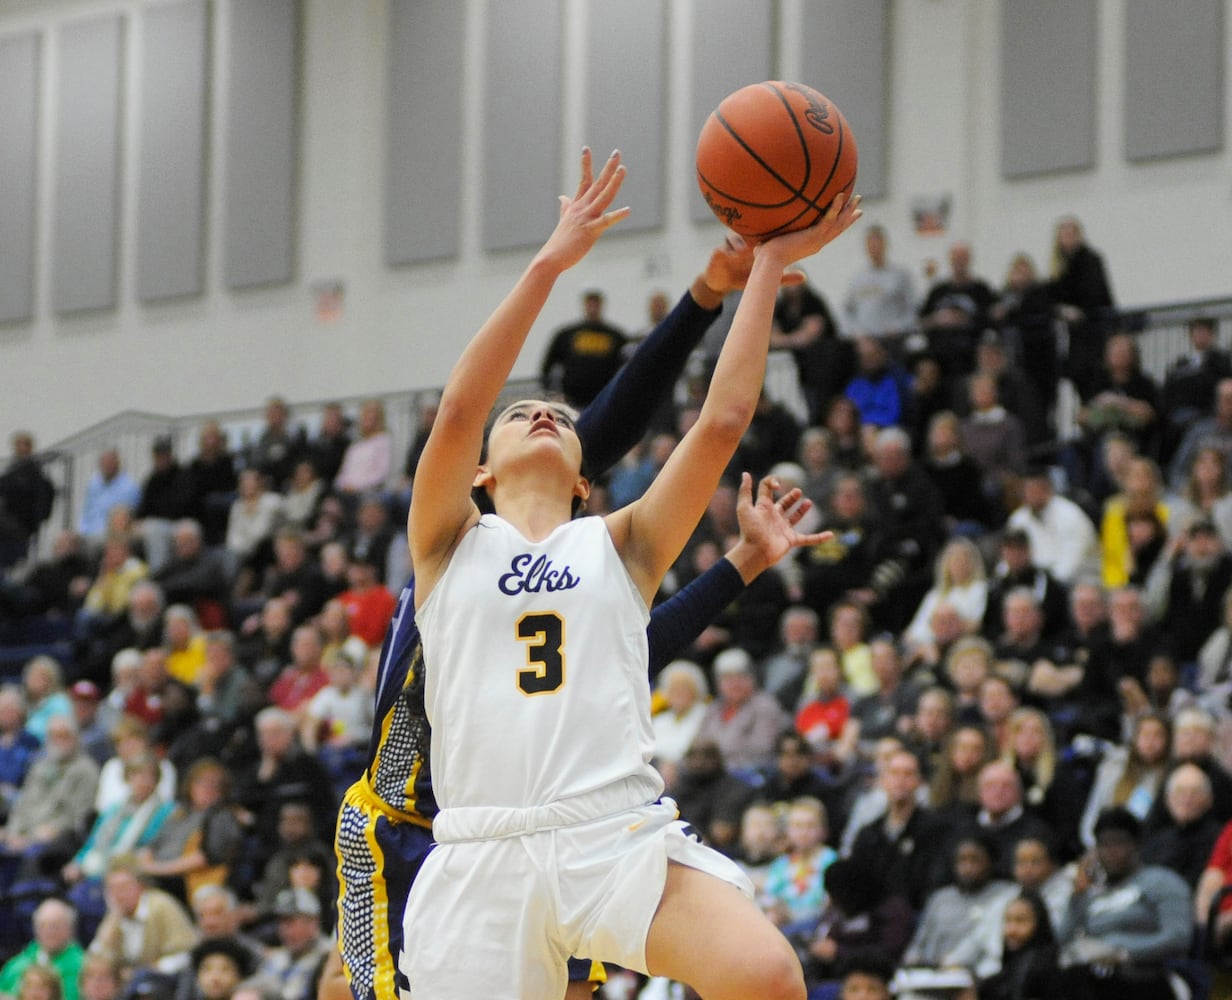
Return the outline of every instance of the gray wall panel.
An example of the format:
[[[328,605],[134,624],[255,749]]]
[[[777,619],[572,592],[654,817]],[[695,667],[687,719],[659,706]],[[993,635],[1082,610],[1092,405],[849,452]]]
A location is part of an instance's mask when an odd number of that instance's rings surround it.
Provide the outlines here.
[[[229,288],[242,288],[290,282],[295,267],[298,51],[300,7],[298,0],[241,0],[230,6],[230,27],[227,47],[229,80],[226,104],[224,280]]]
[[[19,322],[33,317],[37,188],[38,92],[39,36],[33,33],[0,39],[0,94],[6,95],[0,104],[0,216],[0,323]]]
[[[890,43],[889,0],[814,0],[803,7],[800,33],[802,81],[827,95],[841,110],[856,138],[859,154],[857,190],[866,198],[885,197],[888,186],[888,168]]]
[[[1001,149],[1003,174],[1007,177],[1029,176],[1053,171],[1088,168],[1094,165],[1096,133],[1097,0],[1004,0],[1002,7]]]
[[[388,69],[385,249],[387,263],[397,265],[457,255],[460,239],[465,5],[452,0],[391,0],[389,11],[389,65]]]
[[[486,6],[487,50],[486,80],[484,86],[482,232],[482,246],[490,251],[534,245],[550,233],[557,217],[557,195],[563,191],[559,176],[562,106],[561,0],[490,0]]]
[[[774,6],[769,3],[750,4],[747,0],[695,0],[691,43],[692,73],[691,85],[692,131],[688,138],[690,151],[695,149],[697,137],[706,119],[726,95],[746,85],[774,78]],[[694,182],[691,187],[690,214],[695,221],[716,221]]]
[[[1171,0],[1167,3],[1130,2],[1126,7],[1125,76],[1124,102],[1126,158],[1132,161],[1181,154],[1215,151],[1223,147],[1224,105],[1224,0]]]
[[[665,58],[666,16],[664,0],[624,0],[618,3],[592,4],[588,9],[589,18],[586,54],[586,109],[585,140],[599,158],[619,147],[629,171],[618,201],[632,207],[632,216],[620,227],[623,232],[661,227],[664,221],[666,155],[664,141],[667,94]]]
[[[191,1],[144,7],[141,64],[142,89],[138,162],[137,293],[141,300],[155,300],[201,294],[203,287],[204,257],[204,206],[206,163],[208,13],[205,0]]]
[[[121,65],[124,21],[118,15],[67,24],[59,32],[58,73],[58,99],[55,114],[55,185],[53,235],[52,307],[60,313],[113,308],[116,304],[120,152]]]

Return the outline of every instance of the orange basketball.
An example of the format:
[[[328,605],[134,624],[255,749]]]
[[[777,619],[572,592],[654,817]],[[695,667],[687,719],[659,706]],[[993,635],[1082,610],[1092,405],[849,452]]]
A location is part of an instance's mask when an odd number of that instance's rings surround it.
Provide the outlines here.
[[[725,98],[702,126],[696,153],[697,178],[703,197],[721,222],[744,237],[760,239],[814,225],[839,192],[851,193],[857,172],[857,146],[849,126],[839,109],[818,91],[799,83],[769,81],[744,87]]]

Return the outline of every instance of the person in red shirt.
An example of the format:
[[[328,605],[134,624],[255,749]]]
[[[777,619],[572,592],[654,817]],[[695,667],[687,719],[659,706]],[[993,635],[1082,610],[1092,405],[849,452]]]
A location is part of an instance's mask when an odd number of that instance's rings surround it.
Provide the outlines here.
[[[832,646],[819,646],[810,653],[808,664],[809,674],[805,688],[805,700],[796,713],[795,728],[808,741],[814,752],[815,758],[829,766],[844,762],[851,752],[854,742],[848,729],[851,705],[843,692],[843,672],[839,655]]]
[[[359,556],[352,560],[348,569],[349,589],[338,596],[337,600],[346,608],[351,634],[362,639],[369,648],[380,647],[396,606],[396,600],[387,588],[379,582],[378,566],[369,557]]]
[[[302,625],[294,631],[291,643],[292,662],[282,670],[269,689],[268,694],[270,702],[291,714],[297,726],[306,706],[316,693],[329,683],[329,677],[322,665],[323,644],[317,629],[311,625]]]

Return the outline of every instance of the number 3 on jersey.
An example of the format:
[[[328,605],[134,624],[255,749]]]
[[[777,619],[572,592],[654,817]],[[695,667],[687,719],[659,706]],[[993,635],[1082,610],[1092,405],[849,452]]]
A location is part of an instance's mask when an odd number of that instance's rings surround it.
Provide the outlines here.
[[[553,693],[563,685],[565,677],[564,634],[564,623],[562,618],[554,612],[525,614],[517,623],[516,630],[518,639],[527,643],[526,655],[529,668],[517,671],[517,686],[524,694],[531,695]]]

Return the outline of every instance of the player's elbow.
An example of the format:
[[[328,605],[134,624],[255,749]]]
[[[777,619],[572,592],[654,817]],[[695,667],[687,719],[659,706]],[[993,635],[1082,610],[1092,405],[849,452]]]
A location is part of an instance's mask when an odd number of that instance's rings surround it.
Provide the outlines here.
[[[710,408],[712,412],[704,414],[699,423],[703,425],[708,438],[715,447],[730,447],[733,451],[739,443],[751,422],[755,411],[755,404],[732,403]]]

